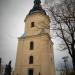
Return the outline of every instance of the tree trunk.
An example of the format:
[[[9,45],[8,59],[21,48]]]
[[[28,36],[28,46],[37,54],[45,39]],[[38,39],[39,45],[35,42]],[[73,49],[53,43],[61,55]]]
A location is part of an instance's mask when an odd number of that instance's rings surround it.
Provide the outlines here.
[[[73,71],[75,71],[75,58],[72,58],[73,67]]]
[[[73,70],[75,73],[75,51],[74,51],[72,59],[73,66]]]
[[[73,68],[74,73],[75,71],[75,51],[74,44],[75,46],[74,34],[72,34],[72,42],[71,46],[72,54],[72,58]]]

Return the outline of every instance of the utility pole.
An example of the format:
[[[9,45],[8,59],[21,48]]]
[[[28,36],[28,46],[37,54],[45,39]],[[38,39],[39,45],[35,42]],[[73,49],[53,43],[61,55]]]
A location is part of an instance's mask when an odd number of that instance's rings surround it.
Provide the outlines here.
[[[1,57],[0,59],[0,74],[1,72]]]
[[[68,67],[67,66],[68,56],[65,56],[61,58],[64,60],[65,68],[65,74],[68,75]]]

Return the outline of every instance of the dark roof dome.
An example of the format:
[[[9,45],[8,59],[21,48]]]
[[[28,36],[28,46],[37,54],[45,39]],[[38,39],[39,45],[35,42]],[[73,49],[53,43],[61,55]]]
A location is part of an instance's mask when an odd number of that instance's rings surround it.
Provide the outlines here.
[[[34,0],[34,5],[32,9],[30,10],[29,15],[35,12],[40,12],[46,15],[46,14],[45,10],[42,9],[41,2],[40,0]]]

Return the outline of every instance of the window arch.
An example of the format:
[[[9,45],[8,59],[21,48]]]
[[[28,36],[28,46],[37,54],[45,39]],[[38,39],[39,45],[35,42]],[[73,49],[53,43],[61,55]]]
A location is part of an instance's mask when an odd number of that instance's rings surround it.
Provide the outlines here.
[[[29,64],[33,64],[33,56],[30,56],[29,59]]]
[[[33,50],[34,46],[34,42],[32,40],[30,43],[30,50]]]

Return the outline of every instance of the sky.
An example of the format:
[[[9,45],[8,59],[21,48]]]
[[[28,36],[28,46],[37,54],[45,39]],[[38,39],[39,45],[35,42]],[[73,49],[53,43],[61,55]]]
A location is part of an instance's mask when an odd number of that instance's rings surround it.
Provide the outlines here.
[[[16,55],[18,42],[18,37],[20,37],[24,32],[24,26],[25,28],[24,20],[26,16],[29,12],[29,11],[33,6],[33,1],[35,0],[0,0],[0,56],[2,59],[2,63],[4,64],[8,64],[8,63],[11,59],[12,63],[12,66],[15,66]],[[65,57],[66,53],[65,55],[63,52],[61,52],[58,50],[56,48],[58,41],[57,43],[57,39],[55,39],[54,41],[53,39],[54,47],[54,54],[55,62],[56,66],[60,65],[62,60],[61,59],[64,54]],[[42,0],[42,5],[44,2],[44,0]]]

